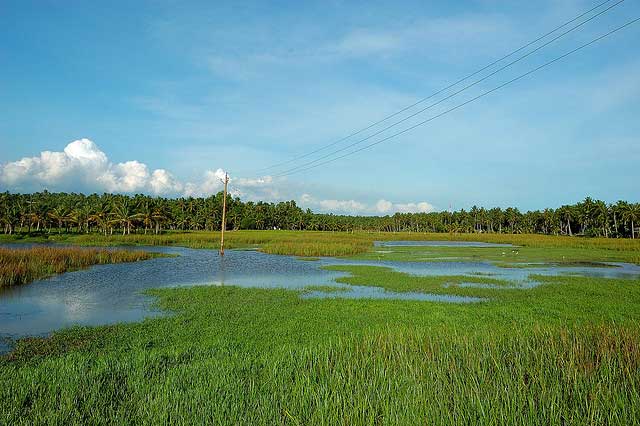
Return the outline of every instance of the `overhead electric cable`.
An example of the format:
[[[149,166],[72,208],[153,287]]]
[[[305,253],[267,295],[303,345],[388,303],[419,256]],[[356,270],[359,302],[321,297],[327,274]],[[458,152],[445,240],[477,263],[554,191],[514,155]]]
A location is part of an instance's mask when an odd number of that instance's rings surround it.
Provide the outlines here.
[[[538,42],[561,29],[605,5],[613,0],[606,0],[546,33],[539,37],[512,51],[498,59],[472,73],[443,88],[438,90],[430,95],[415,102],[375,122],[340,139],[312,151],[258,170],[258,173],[291,163],[300,159],[305,158],[329,148],[378,125],[428,100],[476,75]]]
[[[428,119],[404,129],[396,133],[370,144],[349,152],[345,154],[294,172],[278,175],[278,177],[306,171],[352,155],[372,147],[396,137],[445,115],[479,99],[536,72],[589,46],[629,26],[640,21],[640,17],[632,20],[582,45],[562,55],[508,81],[464,102],[457,105]]]
[[[519,62],[568,34],[572,32],[599,16],[607,12],[621,3],[625,0],[620,0],[597,14],[578,24],[518,58],[497,69],[483,77],[437,101],[411,114],[392,124],[387,126],[364,138],[312,160],[284,171],[275,176],[285,175],[298,169],[302,169],[362,143],[420,114],[445,101],[450,99],[495,75],[507,68]]]

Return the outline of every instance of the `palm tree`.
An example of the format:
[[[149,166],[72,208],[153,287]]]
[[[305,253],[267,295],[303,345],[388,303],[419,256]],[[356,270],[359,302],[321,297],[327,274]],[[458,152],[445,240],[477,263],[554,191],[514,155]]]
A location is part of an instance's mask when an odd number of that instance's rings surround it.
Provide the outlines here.
[[[622,214],[622,218],[625,223],[631,223],[631,231],[632,239],[635,239],[635,224],[640,222],[640,204],[636,203],[637,204],[630,204],[630,203],[625,206],[625,208]]]
[[[122,224],[123,230],[123,235],[130,235],[132,223],[136,220],[138,216],[134,210],[132,204],[129,200],[129,198],[122,198],[121,200],[116,202],[112,211],[111,214],[114,219],[114,222]]]
[[[561,220],[561,225],[562,222],[566,223],[566,233],[570,236],[572,236],[571,222],[574,216],[574,210],[572,206],[564,205],[559,210],[559,215]],[[561,226],[561,233],[563,227]]]
[[[107,235],[108,220],[110,213],[110,202],[106,201],[100,201],[95,204],[92,209],[92,212],[89,216],[89,220],[95,223],[102,232]]]
[[[169,219],[169,212],[165,203],[161,198],[155,206],[152,213],[152,218],[154,222],[155,228],[155,234],[158,234],[160,232],[162,224]]]
[[[602,235],[608,238],[608,233],[609,211],[606,205],[603,201],[596,201],[594,215],[595,220],[598,224],[602,230]]]
[[[62,229],[62,225],[68,220],[68,213],[65,206],[61,205],[58,205],[51,210],[48,214],[49,217],[57,223],[58,227],[58,233],[60,234]]]
[[[143,201],[139,207],[139,212],[136,216],[141,220],[144,226],[144,233],[146,236],[148,228],[152,226],[154,218],[154,213],[153,208],[149,201]]]

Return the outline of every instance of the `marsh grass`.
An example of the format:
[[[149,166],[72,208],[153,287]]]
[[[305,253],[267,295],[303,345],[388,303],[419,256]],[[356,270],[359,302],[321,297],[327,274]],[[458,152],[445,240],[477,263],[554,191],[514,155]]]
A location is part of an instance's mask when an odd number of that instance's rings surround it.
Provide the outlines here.
[[[640,401],[638,397],[640,358],[640,335],[635,328],[588,326],[580,328],[556,328],[539,327],[523,334],[504,335],[485,333],[473,335],[457,332],[444,336],[437,332],[391,329],[357,338],[350,337],[334,340],[323,346],[293,351],[280,369],[291,372],[279,375],[293,381],[286,386],[298,397],[288,400],[287,406],[301,424],[316,424],[328,419],[341,419],[341,424],[414,424],[426,421],[430,424],[621,424],[640,418]]]
[[[418,277],[379,267],[342,265],[329,268],[351,274],[339,280],[345,284],[378,286],[395,291],[417,291],[489,298],[487,303],[459,304],[391,300],[301,299],[299,291],[206,286],[152,290],[160,307],[174,314],[138,323],[66,329],[47,337],[19,340],[11,353],[0,358],[0,424],[322,424],[326,425],[467,424],[598,424],[619,425],[640,424],[640,288],[637,281],[566,276],[532,276],[543,285],[530,289],[490,288],[462,288],[455,284],[470,281],[507,287],[507,283],[488,276]],[[231,247],[262,245],[262,249],[283,254],[370,251],[372,241],[383,239],[447,239],[443,234],[373,234],[265,232],[230,232]],[[581,239],[528,236],[497,236],[493,242],[512,242],[523,246],[518,261],[561,257],[587,260],[638,259],[637,242],[593,241],[581,248]],[[172,235],[109,239],[109,244],[162,244],[210,247],[213,233],[189,233]],[[478,258],[502,255],[493,249],[478,249]],[[97,244],[92,235],[82,238],[83,244]],[[394,249],[394,256],[410,258],[411,254]],[[484,236],[462,236],[480,242]]]
[[[574,237],[524,234],[480,234],[359,232],[282,231],[278,230],[260,231],[230,231],[225,234],[225,243],[228,248],[240,248],[257,247],[266,253],[302,256],[345,256],[360,255],[373,251],[373,241],[474,241],[494,243],[506,243],[525,247],[538,258],[551,258],[561,262],[564,255],[567,260],[596,260],[627,261],[640,264],[640,240]],[[187,231],[183,232],[169,232],[157,235],[153,234],[112,235],[88,234],[55,235],[41,234],[31,237],[23,235],[0,235],[0,241],[12,242],[21,241],[52,241],[84,245],[173,245],[194,248],[219,248],[219,232]],[[470,248],[449,248],[451,253]],[[481,247],[479,253],[483,254],[492,251]],[[402,248],[393,247],[394,253]],[[501,254],[504,249],[493,252]]]
[[[462,306],[430,302],[346,300],[301,300],[296,291],[208,287],[154,290],[162,306],[177,314],[140,323],[64,330],[49,338],[19,341],[14,352],[0,359],[0,423],[29,425],[44,423],[71,424],[327,424],[347,425],[446,424],[637,424],[640,419],[640,331],[638,325],[637,286],[616,279],[606,284],[577,278],[566,284],[549,285],[534,293],[522,292],[504,302]],[[598,297],[608,297],[616,287],[623,291],[613,304],[601,304]]]
[[[35,247],[31,248],[0,248],[0,288],[23,284],[52,275],[83,268],[93,265],[114,263],[131,262],[149,259],[158,255],[141,251],[113,250],[70,247]]]

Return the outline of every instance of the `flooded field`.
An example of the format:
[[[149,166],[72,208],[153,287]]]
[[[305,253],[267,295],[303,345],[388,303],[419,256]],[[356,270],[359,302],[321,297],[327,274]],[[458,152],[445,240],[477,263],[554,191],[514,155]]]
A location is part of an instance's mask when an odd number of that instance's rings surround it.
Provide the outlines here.
[[[154,288],[201,285],[232,285],[244,287],[303,289],[311,286],[336,287],[342,291],[327,291],[312,289],[301,293],[302,298],[357,298],[432,301],[454,303],[475,303],[488,300],[482,298],[411,292],[397,293],[377,287],[347,285],[334,282],[347,273],[322,269],[332,265],[362,265],[387,267],[396,271],[421,276],[468,276],[469,280],[460,286],[487,288],[487,284],[473,282],[476,277],[488,277],[508,281],[513,287],[525,289],[538,285],[534,275],[560,275],[567,274],[606,278],[625,278],[636,279],[640,277],[640,266],[620,263],[615,264],[562,266],[550,264],[528,264],[524,267],[499,267],[490,262],[468,261],[409,262],[377,260],[357,260],[345,258],[319,258],[313,262],[290,256],[271,255],[252,250],[229,250],[223,258],[215,250],[193,249],[174,247],[135,247],[130,250],[144,250],[176,255],[134,263],[100,265],[84,270],[67,273],[0,291],[0,350],[7,348],[10,341],[18,337],[33,335],[45,335],[54,330],[74,325],[96,325],[136,321],[162,313],[153,308],[153,298],[144,294],[145,290]],[[451,246],[451,242],[400,242],[378,244],[392,250],[396,246],[426,245],[431,246]],[[454,246],[479,247],[478,243],[458,243]],[[495,246],[484,242],[483,247]]]

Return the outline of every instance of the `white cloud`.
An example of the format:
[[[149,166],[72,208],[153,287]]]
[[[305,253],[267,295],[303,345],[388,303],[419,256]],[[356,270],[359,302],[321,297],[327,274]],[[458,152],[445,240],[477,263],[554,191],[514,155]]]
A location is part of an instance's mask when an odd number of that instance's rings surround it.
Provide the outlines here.
[[[305,193],[300,196],[298,201],[302,207],[307,208],[321,212],[329,212],[347,214],[361,214],[366,212],[368,208],[365,204],[354,200],[340,200],[332,199],[318,200],[309,194]]]
[[[78,179],[82,182],[92,181],[107,169],[107,159],[105,154],[91,141],[87,139],[82,139],[69,143],[62,152],[42,151],[38,157],[26,157],[14,162],[10,162],[0,166],[0,182],[7,185],[32,187],[34,185],[43,186],[52,185],[66,185]]]
[[[427,213],[435,211],[435,209],[431,204],[427,202],[407,203],[393,203],[387,200],[381,199],[376,204],[375,208],[377,213],[385,214],[402,213]]]
[[[147,164],[134,160],[114,164],[110,162],[106,154],[90,139],[81,139],[69,143],[62,152],[43,151],[37,157],[27,157],[0,165],[0,184],[13,190],[26,191],[43,189],[66,191],[103,191],[121,193],[145,192],[157,195],[180,195],[189,191],[210,194],[218,191],[215,179],[219,178],[222,171],[208,172],[200,184],[184,184],[179,181],[167,170],[159,169],[150,172]]]
[[[426,202],[408,203],[395,203],[382,199],[371,205],[361,202],[353,200],[341,200],[331,199],[319,200],[306,193],[301,195],[298,200],[301,206],[322,212],[329,212],[349,214],[381,214],[385,215],[397,213],[425,213],[435,211],[434,207],[430,204]]]
[[[382,213],[386,213],[390,212],[393,206],[393,204],[387,200],[381,199],[376,204],[376,208],[378,212]]]
[[[183,187],[182,183],[176,180],[174,176],[166,170],[162,169],[156,169],[152,174],[149,183],[153,193],[157,194],[178,193],[182,191]]]
[[[70,143],[65,147],[64,152],[68,158],[74,160],[83,165],[93,165],[106,166],[108,162],[107,156],[97,146],[93,141],[85,138]]]
[[[405,213],[427,213],[432,212],[435,210],[433,206],[426,202],[417,202],[419,203],[395,204],[394,206],[398,212]]]
[[[319,205],[322,210],[333,211],[341,211],[353,213],[363,212],[367,207],[362,203],[358,202],[354,200],[338,200],[330,199],[328,200],[323,200],[319,201]]]
[[[31,191],[45,188],[52,191],[70,191],[128,193],[146,193],[162,196],[210,196],[222,190],[226,171],[220,168],[204,172],[201,179],[194,182],[182,182],[166,169],[150,170],[146,164],[136,160],[131,160],[119,163],[110,162],[108,156],[90,139],[81,139],[69,143],[62,152],[44,151],[34,157],[26,157],[16,161],[0,164],[0,190],[9,189],[13,191]],[[304,192],[298,199],[301,206],[315,211],[345,214],[392,214],[398,212],[429,212],[434,210],[433,206],[427,202],[395,203],[382,199],[372,205],[352,199],[317,198]],[[228,192],[247,201],[264,201],[275,202],[296,198],[291,195],[295,184],[283,178],[276,179],[269,175],[255,178],[230,177]]]
[[[146,189],[149,178],[149,173],[146,165],[135,160],[117,164],[108,168],[97,180],[103,183],[109,192],[133,192],[142,191]]]
[[[207,196],[218,193],[223,187],[223,180],[225,176],[225,171],[220,168],[214,171],[212,170],[207,170],[203,175],[203,179],[199,184],[190,182],[185,185],[184,195],[189,196]]]

